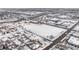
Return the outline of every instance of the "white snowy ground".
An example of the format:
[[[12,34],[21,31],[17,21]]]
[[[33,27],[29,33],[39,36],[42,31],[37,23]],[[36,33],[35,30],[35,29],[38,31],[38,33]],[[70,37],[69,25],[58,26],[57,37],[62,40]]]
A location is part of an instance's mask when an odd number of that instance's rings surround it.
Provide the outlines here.
[[[79,25],[78,25],[73,29],[79,31]]]
[[[22,26],[28,30],[33,32],[37,34],[42,36],[43,37],[47,38],[47,36],[53,35],[51,36],[56,37],[60,35],[61,34],[67,30],[59,28],[56,27],[43,24],[39,25],[40,24],[35,24],[29,23],[31,24],[22,24]]]

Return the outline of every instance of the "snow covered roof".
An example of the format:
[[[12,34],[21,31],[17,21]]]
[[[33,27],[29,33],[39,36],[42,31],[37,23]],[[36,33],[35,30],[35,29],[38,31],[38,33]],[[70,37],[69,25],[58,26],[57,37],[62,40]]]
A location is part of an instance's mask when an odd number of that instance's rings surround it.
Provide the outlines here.
[[[68,41],[68,43],[79,46],[79,38],[77,38],[73,36],[72,35]]]

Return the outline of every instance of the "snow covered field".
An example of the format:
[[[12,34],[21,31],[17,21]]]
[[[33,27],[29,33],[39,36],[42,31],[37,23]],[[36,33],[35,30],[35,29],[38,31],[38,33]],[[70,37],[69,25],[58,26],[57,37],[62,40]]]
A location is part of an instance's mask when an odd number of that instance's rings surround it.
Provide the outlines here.
[[[58,36],[65,31],[67,30],[59,28],[56,27],[43,24],[42,25],[36,24],[35,24],[29,23],[31,24],[27,24],[21,25],[28,30],[33,32],[39,35],[41,35],[41,36],[46,38],[52,35],[54,37]]]
[[[79,25],[78,25],[73,29],[79,31]]]

